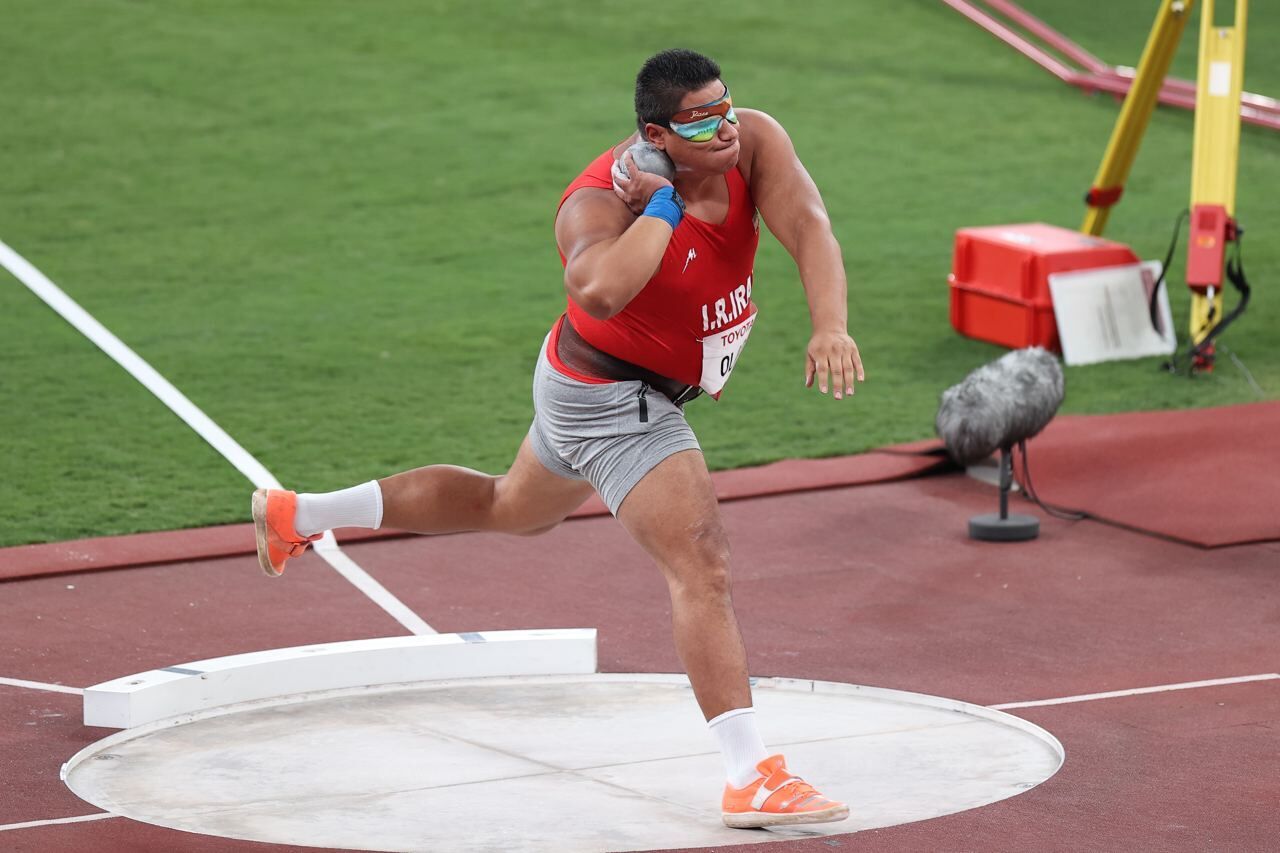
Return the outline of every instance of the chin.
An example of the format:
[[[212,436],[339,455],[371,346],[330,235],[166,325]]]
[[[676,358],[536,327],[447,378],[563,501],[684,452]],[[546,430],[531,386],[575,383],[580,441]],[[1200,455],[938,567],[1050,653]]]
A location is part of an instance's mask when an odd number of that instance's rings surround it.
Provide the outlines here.
[[[708,159],[708,171],[719,173],[726,173],[737,166],[740,154],[740,143],[736,140],[723,148],[709,153]]]
[[[740,154],[740,143],[736,140],[728,145],[712,151],[700,152],[696,159],[688,161],[675,161],[677,171],[692,174],[724,174],[736,167]]]

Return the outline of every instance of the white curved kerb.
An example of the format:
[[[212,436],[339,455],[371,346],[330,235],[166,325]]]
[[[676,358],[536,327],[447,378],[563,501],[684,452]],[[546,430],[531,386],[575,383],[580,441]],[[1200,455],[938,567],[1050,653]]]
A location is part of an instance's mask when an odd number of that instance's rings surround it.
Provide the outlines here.
[[[129,729],[162,719],[179,718],[217,707],[299,694],[404,683],[499,676],[591,674],[596,670],[596,629],[572,629],[495,631],[371,639],[270,650],[185,663],[115,679],[84,689],[84,725]]]

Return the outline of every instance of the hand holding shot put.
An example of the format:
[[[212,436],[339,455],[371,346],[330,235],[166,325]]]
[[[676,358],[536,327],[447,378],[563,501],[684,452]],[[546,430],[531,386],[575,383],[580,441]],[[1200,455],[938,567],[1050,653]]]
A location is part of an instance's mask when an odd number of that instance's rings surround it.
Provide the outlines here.
[[[661,571],[668,584],[674,641],[699,705],[724,759],[725,782],[720,799],[723,823],[742,828],[844,820],[850,811],[789,772],[783,756],[766,750],[755,718],[745,652],[731,597],[730,544],[701,448],[683,408],[700,395],[721,398],[760,314],[752,298],[760,218],[795,261],[810,310],[812,335],[806,354],[806,382],[839,398],[863,378],[861,359],[847,328],[846,281],[842,258],[820,195],[781,124],[762,111],[736,108],[716,62],[690,50],[667,50],[648,58],[636,78],[636,131],[597,156],[565,189],[556,212],[555,237],[564,266],[565,312],[554,320],[535,357],[532,423],[506,474],[494,476],[450,465],[431,465],[322,495],[260,489],[251,500],[260,564],[272,576],[325,531],[337,527],[391,527],[427,534],[480,530],[532,536],[553,528],[595,492]]]
[[[665,185],[673,185],[676,175],[675,166],[667,155],[651,143],[642,140],[631,145],[616,162],[611,171],[614,191],[637,216],[641,215],[649,199],[656,190]]]

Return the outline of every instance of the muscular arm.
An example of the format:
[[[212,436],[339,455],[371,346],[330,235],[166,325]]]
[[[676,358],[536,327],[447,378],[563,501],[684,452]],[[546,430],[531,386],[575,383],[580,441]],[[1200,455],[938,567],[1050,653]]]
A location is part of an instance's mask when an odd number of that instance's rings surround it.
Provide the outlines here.
[[[812,384],[816,375],[821,392],[826,393],[827,374],[830,370],[837,399],[842,385],[846,393],[853,393],[854,379],[863,380],[863,371],[856,345],[848,335],[847,308],[847,284],[840,247],[835,238],[819,191],[798,157],[784,129],[770,115],[754,110],[739,110],[744,132],[750,134],[752,149],[750,184],[753,198],[768,228],[795,260],[809,306],[813,335],[807,354],[806,385]]]
[[[662,220],[651,216],[636,217],[610,189],[582,189],[570,196],[561,209],[555,225],[557,243],[566,260],[565,285],[568,295],[592,317],[603,320],[621,311],[640,291],[657,270],[672,233],[672,227]]]

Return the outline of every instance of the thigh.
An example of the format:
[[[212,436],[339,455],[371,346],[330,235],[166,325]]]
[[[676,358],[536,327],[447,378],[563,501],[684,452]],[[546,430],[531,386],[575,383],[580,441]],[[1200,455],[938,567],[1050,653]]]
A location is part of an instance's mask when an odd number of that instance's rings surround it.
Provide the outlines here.
[[[645,475],[626,496],[615,515],[633,537],[659,564],[672,580],[680,580],[712,570],[727,571],[729,547],[713,485],[702,452],[690,449],[670,455]]]
[[[522,443],[515,459],[507,473],[499,478],[496,483],[492,513],[495,529],[516,533],[534,533],[553,527],[584,502],[595,491],[589,482],[579,479],[571,479],[552,472],[538,458],[531,446],[530,440],[527,436]]]

